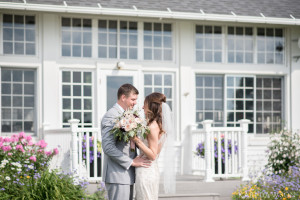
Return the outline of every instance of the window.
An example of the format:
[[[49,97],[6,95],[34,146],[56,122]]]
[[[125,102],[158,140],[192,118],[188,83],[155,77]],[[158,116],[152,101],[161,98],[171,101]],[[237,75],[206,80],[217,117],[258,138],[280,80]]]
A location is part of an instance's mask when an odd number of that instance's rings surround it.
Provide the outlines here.
[[[157,60],[170,61],[173,59],[172,56],[172,25],[167,23],[151,23],[145,22],[144,25],[144,59],[147,60]]]
[[[36,124],[36,112],[35,89],[36,87],[35,70],[9,69],[2,68],[1,71],[1,132],[10,133],[16,133],[22,131],[26,132],[31,133],[35,132]]]
[[[254,77],[231,76],[226,76],[226,107],[227,127],[235,127],[239,124],[237,122],[242,119],[248,119],[251,121],[249,127],[249,133],[253,133],[254,106]]]
[[[93,73],[88,71],[63,71],[62,74],[62,121],[63,127],[69,127],[68,119],[80,119],[79,126],[82,127],[92,127],[93,117]]]
[[[144,76],[144,95],[145,97],[153,92],[158,92],[163,93],[166,97],[167,103],[173,111],[175,105],[174,104],[174,74],[170,73],[145,73]]]
[[[111,58],[132,59],[137,59],[138,55],[138,39],[137,22],[120,21],[120,22],[112,20],[98,20],[98,58]],[[119,28],[117,27],[119,22]],[[118,42],[119,39],[119,44]]]
[[[203,26],[197,25],[196,28],[196,61],[199,62],[222,62],[222,27],[220,26]]]
[[[283,64],[284,52],[284,38],[283,29],[265,28],[257,28],[257,62],[259,63],[266,64],[264,63],[273,64]]]
[[[3,50],[4,54],[27,55],[34,55],[36,54],[35,43],[36,37],[35,30],[36,32],[35,20],[35,16],[23,15],[12,15],[4,14],[3,17]]]
[[[91,57],[92,55],[92,23],[91,19],[69,18],[62,18],[62,56],[71,57]]]
[[[228,36],[227,40],[228,50],[228,62],[231,63],[253,63],[253,28],[249,27],[228,27]]]
[[[257,77],[256,82],[256,94],[257,98],[256,105],[257,110],[256,119],[257,123],[256,128],[256,133],[268,133],[276,131],[280,131],[282,128],[283,119],[282,114],[282,93],[283,83],[282,78],[266,77]]]
[[[202,128],[201,122],[205,120],[214,120],[213,126],[220,126],[235,127],[239,126],[238,121],[242,119],[250,119],[249,129],[249,133],[264,134],[274,132],[282,129],[284,111],[282,106],[283,102],[283,77],[254,76],[221,75],[196,75],[196,111],[195,111],[198,128]]]
[[[213,76],[208,75],[204,76],[200,75],[196,75],[196,122],[199,124],[198,127],[201,128],[203,127],[199,123],[205,120],[214,120],[213,126],[224,126],[223,122],[224,110],[223,101],[224,97],[223,92],[223,84],[224,80],[223,76]]]

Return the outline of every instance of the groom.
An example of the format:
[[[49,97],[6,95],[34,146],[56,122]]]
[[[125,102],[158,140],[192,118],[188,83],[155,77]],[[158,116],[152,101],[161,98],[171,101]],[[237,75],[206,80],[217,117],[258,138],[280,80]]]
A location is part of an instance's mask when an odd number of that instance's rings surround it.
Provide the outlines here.
[[[103,175],[103,180],[105,184],[108,194],[109,200],[133,200],[133,186],[135,179],[135,167],[149,167],[151,162],[140,157],[136,157],[136,153],[130,151],[130,142],[126,143],[123,141],[116,141],[113,136],[110,132],[114,125],[116,118],[120,116],[126,109],[132,109],[136,103],[138,96],[139,92],[133,85],[129,84],[123,84],[118,90],[118,98],[117,102],[104,116],[101,123],[102,139],[102,147],[104,152]]]

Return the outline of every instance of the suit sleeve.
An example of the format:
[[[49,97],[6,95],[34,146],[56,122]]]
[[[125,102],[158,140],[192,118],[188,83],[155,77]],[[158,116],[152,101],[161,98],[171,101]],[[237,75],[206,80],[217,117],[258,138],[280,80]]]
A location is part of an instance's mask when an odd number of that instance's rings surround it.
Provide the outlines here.
[[[102,120],[101,124],[102,136],[102,147],[105,154],[112,160],[117,163],[121,166],[126,169],[129,169],[133,161],[131,158],[126,155],[116,147],[116,142],[114,138],[113,134],[110,133],[114,125],[115,118],[111,115],[107,114]]]

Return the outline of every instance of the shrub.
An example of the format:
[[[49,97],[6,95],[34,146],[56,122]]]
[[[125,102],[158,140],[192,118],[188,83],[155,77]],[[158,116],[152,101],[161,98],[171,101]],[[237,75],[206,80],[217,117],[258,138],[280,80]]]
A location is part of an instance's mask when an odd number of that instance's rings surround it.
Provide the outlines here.
[[[293,134],[289,132],[285,131],[284,131],[280,134],[276,134],[272,135],[270,145],[269,143],[268,150],[268,162],[266,166],[270,171],[270,172],[275,174],[286,173],[288,172],[291,166],[299,165],[300,163],[300,138],[299,134]]]

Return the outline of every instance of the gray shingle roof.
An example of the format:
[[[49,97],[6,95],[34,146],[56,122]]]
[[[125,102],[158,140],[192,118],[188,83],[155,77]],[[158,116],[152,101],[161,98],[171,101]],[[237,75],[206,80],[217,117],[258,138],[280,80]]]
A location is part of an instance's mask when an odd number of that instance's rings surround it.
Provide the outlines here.
[[[97,7],[98,2],[103,8],[117,8],[132,9],[134,4],[138,9],[147,10],[166,11],[168,7],[173,11],[199,13],[201,8],[205,13],[212,14],[231,14],[231,11],[237,15],[252,16],[260,16],[260,13],[267,17],[271,17],[290,18],[290,15],[292,15],[296,18],[300,19],[300,0],[66,0],[66,3],[70,6]],[[63,5],[63,0],[25,0],[29,3],[43,4],[58,5]],[[23,0],[2,0],[2,2],[14,2],[23,3]]]

